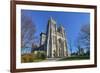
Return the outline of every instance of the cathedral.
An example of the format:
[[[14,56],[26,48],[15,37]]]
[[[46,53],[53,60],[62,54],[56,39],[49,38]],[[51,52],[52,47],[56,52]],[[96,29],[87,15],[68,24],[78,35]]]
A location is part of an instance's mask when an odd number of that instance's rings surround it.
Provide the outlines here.
[[[46,27],[46,32],[45,33],[41,33],[40,36],[40,46],[44,46],[42,47],[46,50],[46,54],[47,58],[54,58],[67,57],[68,56],[68,52],[67,43],[65,31],[63,26],[60,25],[58,28],[56,22],[52,17],[48,20],[47,29]]]

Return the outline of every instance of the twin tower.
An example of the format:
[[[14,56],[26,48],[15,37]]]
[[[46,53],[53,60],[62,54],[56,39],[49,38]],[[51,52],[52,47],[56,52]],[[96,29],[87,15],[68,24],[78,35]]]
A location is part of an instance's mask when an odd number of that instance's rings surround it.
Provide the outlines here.
[[[68,55],[67,40],[66,39],[64,27],[62,26],[57,27],[56,21],[51,17],[48,21],[46,33],[41,33],[40,36],[40,46],[44,46],[44,49],[46,49],[46,52],[47,58],[54,58],[67,57]]]

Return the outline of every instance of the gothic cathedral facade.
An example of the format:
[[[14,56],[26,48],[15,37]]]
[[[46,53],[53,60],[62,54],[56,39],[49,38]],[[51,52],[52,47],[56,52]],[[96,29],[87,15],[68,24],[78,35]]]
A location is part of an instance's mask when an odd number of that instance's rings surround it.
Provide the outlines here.
[[[48,21],[46,33],[41,33],[40,38],[40,46],[44,46],[44,49],[46,49],[46,54],[47,58],[54,58],[67,57],[68,55],[67,41],[64,27],[62,26],[57,27],[56,21],[51,17]]]

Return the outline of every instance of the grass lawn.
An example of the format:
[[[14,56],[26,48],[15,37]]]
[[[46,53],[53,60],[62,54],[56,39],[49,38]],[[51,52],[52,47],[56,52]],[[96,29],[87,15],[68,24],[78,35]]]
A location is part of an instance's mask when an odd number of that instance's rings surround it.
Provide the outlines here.
[[[63,58],[58,61],[70,60],[83,60],[90,59],[90,57],[88,56],[70,56],[72,57]]]

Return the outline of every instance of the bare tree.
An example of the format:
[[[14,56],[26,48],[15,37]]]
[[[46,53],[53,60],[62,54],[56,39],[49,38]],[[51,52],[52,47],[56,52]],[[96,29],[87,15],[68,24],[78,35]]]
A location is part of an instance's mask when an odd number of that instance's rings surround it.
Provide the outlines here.
[[[23,13],[22,12],[21,19],[21,48],[32,46],[33,41],[34,43],[35,37],[36,28],[32,20],[32,17],[27,15]]]
[[[90,25],[88,24],[89,25],[84,25],[81,27],[79,35],[77,41],[77,47],[79,52],[83,52],[83,51],[85,48],[88,52],[90,48]]]
[[[70,54],[72,54],[72,42],[73,41],[69,40],[69,44]]]

